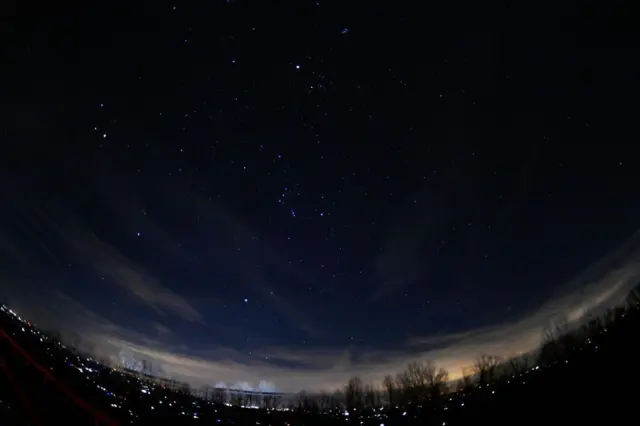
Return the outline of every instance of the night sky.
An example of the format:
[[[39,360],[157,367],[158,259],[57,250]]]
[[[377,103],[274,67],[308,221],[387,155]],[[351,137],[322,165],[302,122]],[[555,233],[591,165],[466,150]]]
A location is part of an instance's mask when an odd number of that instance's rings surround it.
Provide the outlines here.
[[[637,261],[640,221],[637,51],[625,33],[611,31],[604,17],[557,21],[564,31],[528,26],[499,8],[463,16],[339,9],[322,2],[237,2],[154,2],[142,10],[130,3],[98,2],[82,10],[49,10],[37,17],[15,8],[16,24],[5,27],[13,40],[3,63],[0,241],[0,297],[19,313],[112,361],[124,356],[152,360],[155,370],[192,382],[288,391],[339,387],[352,373],[374,381],[416,359],[433,358],[455,376],[481,352],[510,355],[533,348],[550,318],[573,314],[595,302],[612,302],[640,277]]]

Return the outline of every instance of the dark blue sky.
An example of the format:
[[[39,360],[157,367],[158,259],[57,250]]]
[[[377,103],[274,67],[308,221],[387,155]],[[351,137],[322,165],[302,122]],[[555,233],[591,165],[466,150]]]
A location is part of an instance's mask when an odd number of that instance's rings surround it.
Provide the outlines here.
[[[60,20],[24,19],[4,73],[11,86],[2,109],[4,145],[0,237],[2,292],[12,305],[109,358],[123,347],[171,374],[211,382],[271,382],[281,389],[337,385],[352,372],[372,379],[396,370],[408,360],[428,356],[456,369],[483,349],[507,355],[531,347],[531,340],[514,342],[514,335],[534,336],[549,316],[561,314],[556,299],[574,278],[632,237],[639,225],[637,128],[633,121],[638,84],[623,34],[603,38],[586,23],[563,35],[534,33],[494,14],[497,25],[477,26],[486,16],[411,17],[373,12],[355,17],[324,5],[300,5],[295,20],[248,2],[192,4],[158,2],[143,11],[109,2],[91,9],[58,11]],[[606,288],[605,272],[579,282]],[[559,304],[570,311],[585,300],[573,297]]]

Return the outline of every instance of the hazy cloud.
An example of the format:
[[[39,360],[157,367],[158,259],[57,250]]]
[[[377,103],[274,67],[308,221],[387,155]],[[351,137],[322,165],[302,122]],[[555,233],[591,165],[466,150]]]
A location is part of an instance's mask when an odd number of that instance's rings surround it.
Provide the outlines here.
[[[109,282],[119,286],[137,297],[160,314],[168,312],[188,321],[195,322],[203,322],[203,316],[188,303],[186,299],[167,288],[115,248],[84,228],[79,221],[68,212],[63,212],[58,222],[48,214],[41,211],[40,216],[75,255],[86,264],[92,266],[97,274],[109,278]]]
[[[156,330],[159,334],[170,334],[171,332],[171,330],[167,327],[160,323],[156,322],[154,322],[153,325]]]
[[[75,312],[71,315],[61,316],[67,327],[78,329],[84,339],[91,342],[112,360],[122,348],[150,360],[168,374],[197,385],[223,382],[234,388],[275,388],[281,391],[295,391],[303,388],[313,390],[330,389],[342,386],[350,375],[359,374],[365,380],[380,380],[384,374],[400,371],[411,360],[423,358],[433,359],[449,370],[452,378],[459,376],[462,367],[469,366],[480,352],[508,356],[535,349],[540,344],[542,328],[555,318],[566,317],[577,319],[580,314],[597,306],[616,305],[640,279],[640,239],[637,233],[617,251],[590,268],[567,285],[564,290],[529,314],[514,322],[471,330],[456,334],[414,338],[395,351],[382,351],[372,347],[365,351],[366,355],[355,362],[351,349],[313,348],[296,351],[290,348],[264,347],[261,358],[246,362],[247,356],[231,348],[224,349],[224,357],[214,360],[207,358],[190,356],[187,347],[167,351],[165,343],[126,330],[122,327],[96,314],[68,296],[56,291],[52,295],[56,302],[54,312]],[[297,367],[283,367],[287,362]]]
[[[380,380],[385,374],[400,371],[410,361],[421,358],[433,359],[449,370],[453,379],[460,374],[460,368],[471,364],[476,356],[483,352],[507,356],[534,349],[540,344],[542,328],[555,318],[566,317],[575,320],[592,307],[619,303],[624,295],[640,280],[640,234],[636,233],[616,251],[588,269],[536,309],[510,322],[456,333],[413,337],[393,350],[361,347],[343,348],[309,346],[304,348],[255,346],[253,356],[232,347],[196,348],[176,344],[166,326],[156,322],[147,334],[132,329],[116,312],[97,314],[97,307],[86,305],[54,287],[56,281],[44,283],[39,281],[44,276],[56,278],[56,269],[32,271],[40,267],[40,262],[29,262],[32,252],[6,228],[0,235],[0,250],[8,260],[31,266],[17,271],[0,270],[0,285],[11,297],[11,307],[24,316],[73,336],[80,336],[83,344],[100,354],[101,358],[116,361],[123,350],[150,361],[171,376],[197,385],[224,382],[230,386],[275,388],[284,391],[331,389],[342,386],[351,374],[358,374],[365,380]],[[26,232],[30,244],[41,244],[55,236],[61,247],[80,263],[105,278],[104,283],[124,290],[157,312],[166,315],[174,315],[187,322],[182,327],[200,327],[204,322],[202,314],[183,296],[169,289],[136,262],[92,232],[58,201],[52,199],[48,205],[30,206],[17,202],[11,204],[23,219],[21,232]],[[209,203],[209,207],[195,206],[193,210],[207,219],[200,222],[198,229],[204,239],[215,237],[219,240],[243,238],[243,251],[233,251],[225,261],[238,263],[233,278],[270,301],[274,308],[299,328],[311,334],[319,333],[313,318],[295,306],[270,283],[262,270],[264,265],[276,267],[284,263],[275,249],[232,213]],[[382,280],[376,297],[395,291],[416,280],[424,271],[420,253],[426,237],[436,226],[439,215],[433,214],[429,222],[411,221],[390,230],[388,250],[376,260],[376,271]],[[58,269],[57,251],[45,246],[38,251]],[[304,275],[292,267],[282,272],[295,279]],[[187,250],[185,259],[195,259]],[[157,234],[160,241],[170,237]],[[206,265],[207,259],[195,260]],[[402,271],[401,279],[393,278]],[[39,236],[46,232],[46,239]]]
[[[126,180],[110,176],[99,182],[107,199],[105,204],[132,235],[139,231],[137,218],[145,214],[144,238],[166,253],[176,265],[183,265],[187,273],[190,266],[195,265],[204,270],[212,269],[210,274],[220,280],[222,270],[227,280],[241,285],[258,295],[293,326],[313,337],[323,335],[322,331],[307,314],[298,309],[281,290],[278,284],[267,278],[267,271],[274,268],[283,276],[290,277],[309,286],[316,286],[311,275],[290,264],[273,242],[262,236],[259,229],[255,229],[227,207],[194,194],[185,199],[181,209],[175,213],[181,222],[193,224],[193,229],[184,230],[188,240],[201,242],[198,249],[192,251],[189,247],[178,243],[174,236],[169,235],[145,208],[142,199],[132,191]],[[166,207],[170,210],[176,199],[189,190],[193,184],[171,179],[153,185],[164,189],[157,197],[166,201]],[[203,295],[195,299],[190,305],[203,305],[203,299],[214,300],[213,295]],[[215,262],[224,259],[224,267]]]

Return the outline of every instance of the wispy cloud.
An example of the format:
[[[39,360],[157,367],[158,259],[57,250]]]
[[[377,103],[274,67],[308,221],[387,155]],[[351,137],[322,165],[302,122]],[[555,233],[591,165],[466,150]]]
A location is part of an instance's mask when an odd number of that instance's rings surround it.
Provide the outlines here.
[[[436,179],[425,180],[425,187],[416,193],[408,195],[398,206],[386,231],[386,240],[382,251],[374,258],[373,265],[378,283],[376,290],[370,295],[370,302],[374,303],[382,300],[387,296],[405,290],[428,276],[431,261],[439,243],[449,228],[449,223],[453,220],[452,215],[464,210],[464,203],[470,202],[468,183],[459,176],[460,170],[453,168],[449,170],[441,170]],[[422,199],[418,206],[413,202],[416,198]]]
[[[427,266],[427,258],[424,254],[424,244],[428,240],[430,228],[423,220],[412,225],[405,224],[393,227],[389,232],[389,236],[382,252],[374,260],[374,268],[379,284],[376,290],[370,297],[371,302],[375,302],[398,291],[406,290],[424,276]]]
[[[354,373],[366,380],[379,380],[386,374],[401,370],[409,361],[421,358],[433,359],[449,370],[453,379],[482,352],[506,356],[536,348],[540,341],[542,328],[555,318],[564,317],[575,319],[593,306],[615,304],[640,280],[640,234],[635,234],[616,251],[588,269],[538,308],[510,322],[450,334],[415,336],[392,350],[373,347],[322,347],[311,345],[301,347],[253,346],[252,353],[226,345],[193,347],[176,340],[177,331],[167,332],[167,323],[176,331],[179,325],[163,321],[149,327],[149,317],[141,315],[147,325],[145,333],[127,323],[127,319],[114,310],[80,300],[55,288],[55,283],[65,278],[56,276],[56,267],[61,268],[59,258],[70,256],[103,277],[105,283],[123,290],[153,310],[166,316],[173,315],[188,322],[179,327],[200,327],[206,322],[196,306],[216,301],[215,295],[188,298],[171,290],[138,263],[94,233],[60,202],[52,198],[46,205],[11,204],[24,219],[22,229],[0,230],[0,250],[5,258],[26,266],[17,271],[0,270],[0,285],[11,297],[10,303],[19,313],[69,334],[81,336],[83,343],[109,359],[116,360],[121,350],[125,349],[150,360],[169,374],[197,385],[218,383],[258,386],[261,381],[275,384],[280,391],[295,391],[302,388],[314,390],[340,387]],[[213,245],[204,245],[198,256],[184,248],[175,257],[199,263],[204,269],[212,260],[238,265],[227,278],[257,293],[293,324],[311,335],[321,333],[312,316],[296,307],[269,277],[265,270],[289,263],[278,254],[279,250],[233,213],[218,205],[202,202],[189,207],[185,214],[201,215],[197,233],[203,241],[241,242],[241,250],[225,250],[223,260],[217,259]],[[395,291],[424,273],[420,251],[426,234],[436,226],[431,223],[418,221],[406,227],[400,226],[390,231],[390,250],[376,267],[380,277],[392,278],[396,271],[410,272],[397,282],[384,281],[379,291]],[[30,261],[34,250],[25,246],[27,240],[33,245],[54,240],[53,235],[60,249],[46,246],[35,251],[52,261],[47,270],[33,271],[41,265]],[[162,248],[176,246],[169,236],[151,230]],[[293,267],[278,272],[302,282],[308,277]],[[15,240],[13,232],[27,232],[28,239]],[[408,264],[401,258],[409,256]]]
[[[116,285],[133,295],[160,314],[170,313],[190,322],[204,322],[201,313],[191,306],[185,298],[164,286],[154,277],[149,274],[132,260],[88,230],[70,211],[62,207],[62,203],[53,200],[44,207],[27,205],[23,206],[22,214],[30,218],[32,222],[36,222],[33,229],[43,229],[47,232],[56,236],[58,242],[70,252],[72,257],[81,263],[92,267],[97,275],[108,278],[105,282]],[[20,250],[14,245],[8,245],[9,237],[4,233],[1,240],[7,242],[4,246],[7,250],[11,249],[13,256],[22,259],[29,258],[27,252]],[[42,247],[49,255],[53,256],[50,250],[45,248],[36,237],[31,236],[30,241]]]
[[[251,229],[250,225],[244,223],[235,216],[221,206],[202,205],[198,211],[202,216],[207,218],[209,229],[224,229],[239,247],[244,247],[240,250],[232,250],[230,255],[236,263],[243,266],[235,271],[235,278],[246,287],[260,296],[280,314],[289,320],[291,324],[313,336],[321,334],[320,330],[307,315],[302,312],[292,303],[288,299],[284,293],[280,291],[280,286],[266,278],[266,270],[274,266],[285,276],[292,274],[304,284],[308,279],[308,275],[297,273],[295,267],[279,255],[279,251],[273,244],[263,240],[258,230]],[[203,223],[203,229],[207,230],[207,223]]]
[[[100,274],[111,279],[111,282],[125,289],[162,315],[166,312],[176,315],[185,320],[193,322],[204,322],[202,314],[194,308],[181,296],[160,284],[158,280],[148,274],[129,259],[114,248],[100,239],[94,234],[86,234],[69,228],[60,227],[59,233],[66,243],[80,256],[84,257],[88,263],[92,264],[96,271]]]
[[[153,326],[158,333],[161,334],[171,334],[171,329],[166,326],[160,323],[154,321]]]
[[[307,314],[299,309],[275,281],[268,278],[269,271],[277,270],[279,276],[290,278],[302,283],[302,287],[316,286],[313,277],[289,262],[281,253],[276,244],[225,206],[194,194],[187,198],[175,214],[179,216],[180,222],[193,224],[192,229],[183,230],[190,241],[197,242],[197,249],[181,244],[164,230],[163,226],[154,220],[155,212],[146,208],[143,200],[132,192],[126,181],[114,179],[110,176],[101,189],[107,198],[105,204],[121,222],[122,227],[133,234],[142,229],[144,238],[163,251],[178,265],[186,269],[196,266],[204,276],[208,273],[217,279],[226,279],[234,285],[242,286],[249,292],[258,296],[293,326],[313,337],[321,336],[323,332]],[[160,198],[165,197],[167,206],[171,205],[194,184],[174,179],[155,186],[163,188],[162,194],[154,194]],[[191,304],[201,306],[207,300],[216,299],[210,295],[198,295]],[[136,225],[144,211],[144,227]]]
[[[36,205],[27,200],[28,196],[18,197],[19,193],[30,194],[35,188],[24,188],[19,192],[6,193],[12,200],[13,215],[24,219],[22,240],[27,240],[33,245],[42,246],[38,234],[55,235],[62,249],[71,253],[77,265],[90,266],[96,274],[104,279],[101,283],[118,286],[160,314],[172,314],[188,321],[205,323],[200,309],[223,304],[216,293],[207,293],[202,281],[213,279],[219,281],[210,287],[217,290],[224,284],[245,288],[250,298],[258,298],[294,327],[313,337],[323,335],[322,330],[309,315],[290,301],[287,294],[270,275],[275,271],[280,281],[293,279],[303,283],[302,287],[315,286],[314,278],[289,262],[269,239],[222,205],[213,202],[196,194],[184,199],[184,205],[173,208],[176,199],[189,189],[189,184],[174,180],[157,183],[163,189],[162,193],[154,194],[156,204],[166,202],[163,211],[169,209],[177,222],[192,224],[191,228],[182,230],[181,240],[166,232],[157,217],[156,211],[145,204],[145,200],[126,183],[110,176],[108,184],[101,185],[99,180],[91,183],[101,195],[94,200],[125,235],[135,236],[139,231],[146,247],[153,247],[156,262],[169,261],[175,271],[180,271],[186,281],[197,280],[199,285],[186,287],[183,294],[178,294],[156,277],[153,270],[148,269],[94,232],[89,224],[73,213],[73,203],[49,194]],[[33,264],[33,247],[26,251],[3,233],[0,249],[15,259],[22,255],[21,263]],[[53,254],[57,249],[35,248],[60,263]],[[186,240],[190,245],[180,244]]]
[[[364,380],[378,381],[386,374],[401,370],[409,361],[422,358],[434,359],[451,373],[452,378],[459,376],[462,368],[470,365],[480,352],[507,356],[536,349],[540,343],[542,330],[549,322],[561,317],[576,318],[593,307],[614,305],[621,302],[628,291],[640,282],[640,234],[636,234],[618,250],[585,271],[565,286],[564,290],[530,313],[513,322],[475,329],[460,333],[435,336],[415,337],[393,351],[373,348],[315,348],[296,349],[281,347],[263,347],[259,356],[251,356],[231,348],[223,348],[208,354],[204,353],[194,356],[195,351],[185,346],[169,349],[161,334],[155,339],[133,332],[95,313],[72,298],[59,292],[52,292],[53,309],[49,314],[68,313],[51,317],[63,322],[65,327],[79,331],[86,340],[114,359],[123,348],[152,361],[154,365],[161,365],[164,372],[196,385],[220,383],[257,386],[261,382],[274,383],[280,391],[294,391],[304,388],[313,390],[332,389],[343,385],[350,375],[359,374]],[[356,349],[366,356],[354,357]]]

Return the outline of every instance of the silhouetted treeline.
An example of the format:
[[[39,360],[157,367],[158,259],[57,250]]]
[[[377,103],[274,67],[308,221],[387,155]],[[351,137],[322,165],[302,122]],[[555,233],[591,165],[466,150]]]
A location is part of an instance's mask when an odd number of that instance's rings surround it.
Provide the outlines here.
[[[637,289],[629,294],[624,305],[607,310],[598,315],[587,312],[581,320],[571,323],[565,318],[557,319],[543,330],[542,345],[536,352],[505,358],[490,354],[479,354],[472,366],[463,369],[461,377],[455,384],[448,381],[449,373],[431,360],[410,362],[403,372],[386,376],[378,383],[365,383],[357,376],[352,377],[342,389],[337,390],[331,395],[324,393],[311,395],[301,391],[291,406],[294,410],[318,413],[326,412],[336,407],[349,413],[348,418],[363,424],[382,408],[386,413],[403,413],[394,421],[409,425],[412,418],[422,424],[426,420],[449,422],[454,418],[471,420],[473,416],[491,412],[491,420],[503,418],[506,423],[520,421],[499,412],[509,407],[521,407],[523,416],[549,422],[555,417],[554,412],[562,412],[577,418],[599,412],[618,415],[629,410],[622,407],[621,401],[637,391],[625,393],[624,389],[635,376],[635,365],[640,356],[636,341],[640,333],[640,297]],[[585,404],[576,401],[576,396],[592,403],[585,412]],[[384,424],[393,424],[388,417]]]
[[[599,421],[610,425],[633,419],[637,389],[635,364],[640,357],[636,341],[640,327],[640,299],[637,292],[631,292],[625,306],[608,310],[600,315],[587,314],[578,328],[563,319],[550,324],[543,332],[543,344],[538,352],[505,359],[489,354],[479,354],[474,363],[463,370],[460,380],[450,382],[449,373],[432,361],[414,361],[404,371],[381,378],[380,383],[365,383],[358,377],[352,377],[344,387],[333,392],[314,394],[302,392],[294,396],[204,387],[193,389],[181,383],[120,371],[95,363],[6,314],[0,318],[1,331],[19,343],[34,361],[46,367],[43,374],[13,348],[7,338],[0,339],[0,425],[57,424],[61,421],[74,424],[95,424],[96,416],[103,414],[119,424],[197,424],[238,425],[242,424],[314,426],[344,424],[369,426],[414,425],[462,425],[484,423],[511,425],[524,422],[571,425]],[[71,394],[81,397],[88,405],[80,407]]]

